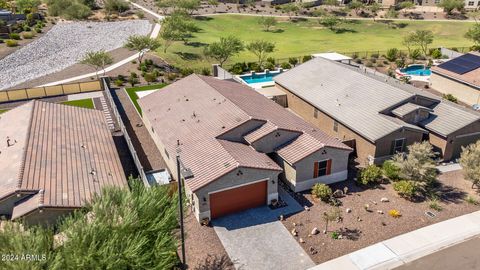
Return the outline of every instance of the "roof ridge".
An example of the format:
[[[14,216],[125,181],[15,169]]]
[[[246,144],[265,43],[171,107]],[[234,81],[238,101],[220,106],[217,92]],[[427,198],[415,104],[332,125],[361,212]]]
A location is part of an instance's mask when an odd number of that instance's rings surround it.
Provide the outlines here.
[[[25,146],[22,153],[22,156],[20,168],[18,175],[17,183],[16,188],[20,189],[23,182],[24,172],[25,172],[25,168],[27,153],[31,136],[31,131],[33,120],[35,110],[38,105],[37,106],[38,102],[37,100],[33,100],[32,102],[31,100],[32,106],[29,119],[29,125],[27,129],[27,133],[25,137]]]

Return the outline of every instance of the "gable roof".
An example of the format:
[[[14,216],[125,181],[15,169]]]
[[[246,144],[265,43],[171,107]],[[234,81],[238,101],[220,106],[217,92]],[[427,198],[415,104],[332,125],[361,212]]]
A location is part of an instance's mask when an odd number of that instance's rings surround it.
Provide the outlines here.
[[[74,208],[81,207],[93,197],[94,193],[99,193],[104,186],[127,186],[126,178],[110,132],[107,127],[103,113],[99,111],[39,101],[32,101],[0,115],[0,151],[0,169],[5,173],[0,176],[0,200],[16,193],[36,194],[35,198],[41,193],[41,203],[33,198],[22,201],[13,210],[17,217],[41,207],[59,207]],[[6,142],[7,136],[13,145],[8,146]]]
[[[248,135],[244,134],[247,140],[255,140],[278,128],[297,131],[301,134],[308,133],[314,134],[314,147],[330,146],[351,151],[346,145],[316,129],[306,122],[250,88],[241,84],[193,74],[139,100],[144,115],[150,122],[155,131],[156,135],[165,146],[167,153],[175,154],[178,145],[181,149],[182,162],[193,171],[194,178],[187,180],[186,184],[194,191],[206,185],[238,167],[252,167],[254,160],[257,169],[282,170],[268,156],[255,150],[250,146],[237,142],[233,142],[217,139],[220,135],[232,130],[251,120],[257,120],[263,127]]]
[[[390,116],[387,114],[403,115],[416,109],[425,109],[431,111],[431,116],[420,125],[428,130],[443,134],[449,134],[477,120],[478,114],[445,101],[443,101],[429,93],[404,84],[380,74],[371,74],[371,71],[342,64],[319,58],[315,58],[297,67],[279,75],[274,78],[275,82],[282,86],[367,139],[373,142],[397,130],[405,128],[422,132],[426,132],[421,128]],[[427,98],[436,102],[429,108],[420,106],[413,103],[415,97]],[[463,116],[453,119],[449,116],[458,113]]]

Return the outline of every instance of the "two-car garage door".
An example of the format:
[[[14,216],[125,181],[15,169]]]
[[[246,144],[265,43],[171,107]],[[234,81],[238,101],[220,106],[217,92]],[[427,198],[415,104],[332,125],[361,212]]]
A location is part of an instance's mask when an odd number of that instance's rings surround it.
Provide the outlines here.
[[[255,183],[210,194],[210,204],[211,218],[213,219],[233,213],[252,208],[265,205],[267,201],[267,181],[263,181]]]

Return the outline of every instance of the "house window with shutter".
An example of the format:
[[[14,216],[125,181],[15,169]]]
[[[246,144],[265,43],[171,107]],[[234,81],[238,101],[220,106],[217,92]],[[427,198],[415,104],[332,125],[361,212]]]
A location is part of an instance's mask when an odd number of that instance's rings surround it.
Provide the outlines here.
[[[320,161],[314,163],[314,178],[330,175],[331,173],[332,160],[330,159],[326,160]]]
[[[401,153],[404,152],[405,148],[405,138],[400,138],[402,139],[395,139],[392,143],[392,148],[391,153],[392,155],[397,153]]]

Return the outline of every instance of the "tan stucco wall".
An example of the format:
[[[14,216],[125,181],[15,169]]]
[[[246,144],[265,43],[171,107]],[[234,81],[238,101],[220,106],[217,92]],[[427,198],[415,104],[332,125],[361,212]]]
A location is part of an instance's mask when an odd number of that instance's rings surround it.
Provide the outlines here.
[[[278,199],[278,175],[281,171],[265,170],[240,167],[194,192],[192,197],[192,192],[187,188],[187,196],[190,200],[193,198],[192,206],[197,220],[201,220],[205,218],[210,218],[210,214],[209,193],[232,188],[251,183],[257,182],[263,180],[267,180],[267,200],[264,204],[268,204],[272,199]],[[242,171],[242,175],[236,175],[240,169]]]
[[[258,151],[264,153],[269,153],[274,152],[275,149],[280,146],[292,140],[300,135],[300,133],[286,130],[277,130],[267,135],[252,143],[252,147],[253,147]],[[276,136],[278,132],[279,136]]]
[[[470,105],[476,104],[479,100],[480,94],[480,90],[476,89],[472,87],[455,81],[444,77],[434,73],[430,76],[431,88],[436,90],[443,94],[451,94],[456,97],[460,101]]]
[[[462,146],[464,147],[477,141],[480,140],[480,121],[471,124],[467,126],[448,136],[446,147],[444,154],[444,160],[449,160],[459,158],[462,151]],[[468,134],[470,136],[464,136]]]
[[[18,195],[16,194],[11,195],[11,196],[0,201],[0,215],[11,216],[12,214],[13,208],[15,203],[20,200],[24,198],[29,195],[24,194],[20,194],[20,196],[16,196]]]
[[[30,226],[37,225],[45,226],[54,225],[58,222],[60,218],[72,213],[76,209],[53,208],[43,208],[42,210],[38,209],[32,212],[21,218],[25,223]]]
[[[395,139],[399,139],[406,138],[405,145],[405,149],[406,151],[408,146],[416,142],[421,142],[423,138],[423,133],[406,129],[401,129],[386,136],[376,141],[376,150],[375,155],[379,160],[374,163],[380,163],[387,159],[391,157],[392,144]]]

